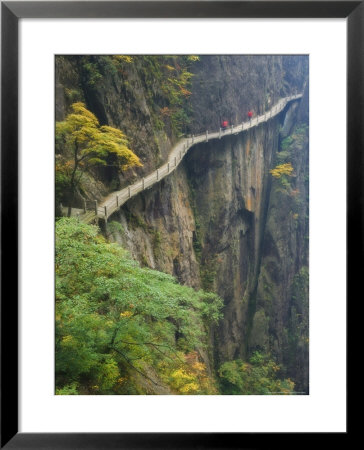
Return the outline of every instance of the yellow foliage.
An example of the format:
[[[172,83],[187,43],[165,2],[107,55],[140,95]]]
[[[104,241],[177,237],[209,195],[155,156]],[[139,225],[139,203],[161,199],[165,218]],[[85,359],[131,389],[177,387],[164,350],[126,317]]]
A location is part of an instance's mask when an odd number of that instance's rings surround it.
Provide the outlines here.
[[[71,105],[71,109],[73,110],[74,114],[76,114],[80,116],[79,120],[86,120],[96,125],[100,124],[99,123],[98,120],[95,115],[86,108],[84,103],[80,102],[76,102]]]
[[[133,62],[133,58],[131,56],[125,55],[114,55],[114,59],[121,62],[125,62],[129,64]]]
[[[286,381],[288,384],[290,391],[292,392],[295,386],[295,384],[289,377]]]
[[[192,93],[192,92],[184,88],[185,87],[180,87],[180,89],[183,95],[186,97],[190,96]]]
[[[189,55],[188,58],[189,61],[195,62],[200,60],[200,57],[196,55]]]
[[[177,384],[180,384],[181,380],[182,381],[188,380],[189,381],[193,379],[184,369],[180,368],[171,373],[171,378],[175,380]]]
[[[164,116],[169,116],[171,115],[173,111],[172,111],[166,106],[167,107],[163,107],[161,110],[161,114]]]
[[[285,163],[275,167],[275,168],[270,170],[270,172],[272,175],[274,177],[278,179],[279,178],[283,175],[291,176],[292,173],[294,169],[293,168],[291,164],[292,163]]]
[[[105,125],[100,127],[100,130],[105,133],[110,133],[110,138],[111,136],[119,140],[122,140],[125,144],[127,141],[124,134],[119,130],[115,128]]]
[[[127,318],[131,317],[133,313],[130,311],[126,311],[121,313],[120,312],[120,317]]]
[[[140,160],[128,146],[128,141],[124,133],[120,130],[107,125],[100,126],[99,122],[95,115],[87,109],[82,102],[78,102],[71,105],[72,113],[67,116],[65,121],[56,123],[56,137],[60,145],[64,145],[67,149],[77,153],[77,160],[76,164],[80,166],[86,162],[89,166],[96,165],[107,165],[106,159],[109,154],[115,155],[118,161],[121,170],[126,170],[135,166],[142,166]],[[66,165],[57,169],[63,171],[67,169]],[[74,165],[75,157],[67,163]]]
[[[199,389],[199,385],[196,383],[194,381],[183,386],[180,390],[181,393],[186,393],[184,394],[190,393],[194,393],[198,391]]]
[[[184,363],[176,369],[169,372],[167,367],[164,368],[169,374],[166,380],[173,390],[180,394],[190,395],[203,394],[213,394],[217,393],[213,379],[208,376],[206,372],[206,368],[205,364],[196,360],[197,356],[197,352],[192,352],[184,356],[187,363]]]
[[[193,369],[198,372],[204,372],[206,369],[205,364],[204,364],[200,362],[195,362],[192,366]]]

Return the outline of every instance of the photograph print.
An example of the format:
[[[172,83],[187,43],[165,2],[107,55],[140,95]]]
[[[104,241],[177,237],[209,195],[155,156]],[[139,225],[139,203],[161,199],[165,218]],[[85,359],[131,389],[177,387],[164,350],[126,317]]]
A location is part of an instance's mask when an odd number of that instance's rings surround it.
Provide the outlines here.
[[[55,394],[61,395],[309,395],[309,55],[131,55],[55,55]]]

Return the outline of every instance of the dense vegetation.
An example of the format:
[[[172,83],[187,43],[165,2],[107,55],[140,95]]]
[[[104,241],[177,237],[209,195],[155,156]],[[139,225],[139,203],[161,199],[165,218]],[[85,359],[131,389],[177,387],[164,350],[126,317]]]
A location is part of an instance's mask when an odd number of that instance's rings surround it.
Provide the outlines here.
[[[85,394],[125,394],[148,393],[148,384],[157,386],[163,382],[176,393],[206,394],[215,392],[213,379],[207,375],[206,366],[199,361],[197,350],[204,347],[206,342],[206,327],[220,318],[221,301],[215,294],[198,291],[178,284],[172,276],[155,271],[139,267],[119,245],[107,243],[98,233],[97,227],[79,223],[75,220],[63,218],[56,223],[56,385],[58,394],[76,393]]]
[[[248,362],[237,360],[223,363],[219,370],[220,380],[222,393],[226,394],[235,395],[241,394],[248,395],[291,394],[293,392],[294,382],[289,379],[280,380],[277,376],[281,370],[280,366],[267,356],[259,352],[255,352],[250,358]]]

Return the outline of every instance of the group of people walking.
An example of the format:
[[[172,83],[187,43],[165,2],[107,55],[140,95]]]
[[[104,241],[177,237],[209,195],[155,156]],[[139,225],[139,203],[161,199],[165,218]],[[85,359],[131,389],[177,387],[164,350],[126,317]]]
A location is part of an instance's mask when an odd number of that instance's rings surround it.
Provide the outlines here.
[[[227,120],[223,120],[221,123],[221,127],[224,131],[229,125],[229,122]],[[250,110],[247,112],[247,116],[250,122],[251,122],[253,116],[253,112],[254,111]]]

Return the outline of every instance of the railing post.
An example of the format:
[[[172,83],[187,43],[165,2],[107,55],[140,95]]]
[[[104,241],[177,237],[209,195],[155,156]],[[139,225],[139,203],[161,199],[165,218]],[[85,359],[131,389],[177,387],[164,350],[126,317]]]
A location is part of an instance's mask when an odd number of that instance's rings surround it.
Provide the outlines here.
[[[142,187],[144,191],[145,188],[145,179],[143,176],[142,181]]]
[[[159,169],[157,169],[157,180],[159,180]]]
[[[168,174],[170,171],[170,164],[168,161],[168,167],[167,165],[168,169]]]
[[[84,213],[86,213],[86,200],[83,200],[84,206]]]
[[[182,152],[181,151],[179,152],[180,160],[182,159]]]
[[[206,142],[208,142],[208,130],[206,130]]]
[[[107,206],[105,205],[104,207],[105,221],[106,223],[107,219]]]
[[[98,204],[97,200],[94,201],[95,205],[94,203],[95,213],[96,217],[98,214]]]
[[[129,185],[128,187],[128,195],[130,199],[131,197],[131,189]]]
[[[219,129],[219,139],[221,139],[221,126]]]
[[[231,125],[231,134],[233,134],[233,125]]]
[[[119,206],[119,199],[117,194],[116,196],[116,203],[117,209]]]
[[[175,168],[177,165],[177,157],[174,158],[175,162]]]
[[[192,145],[194,142],[194,135],[192,133]]]

